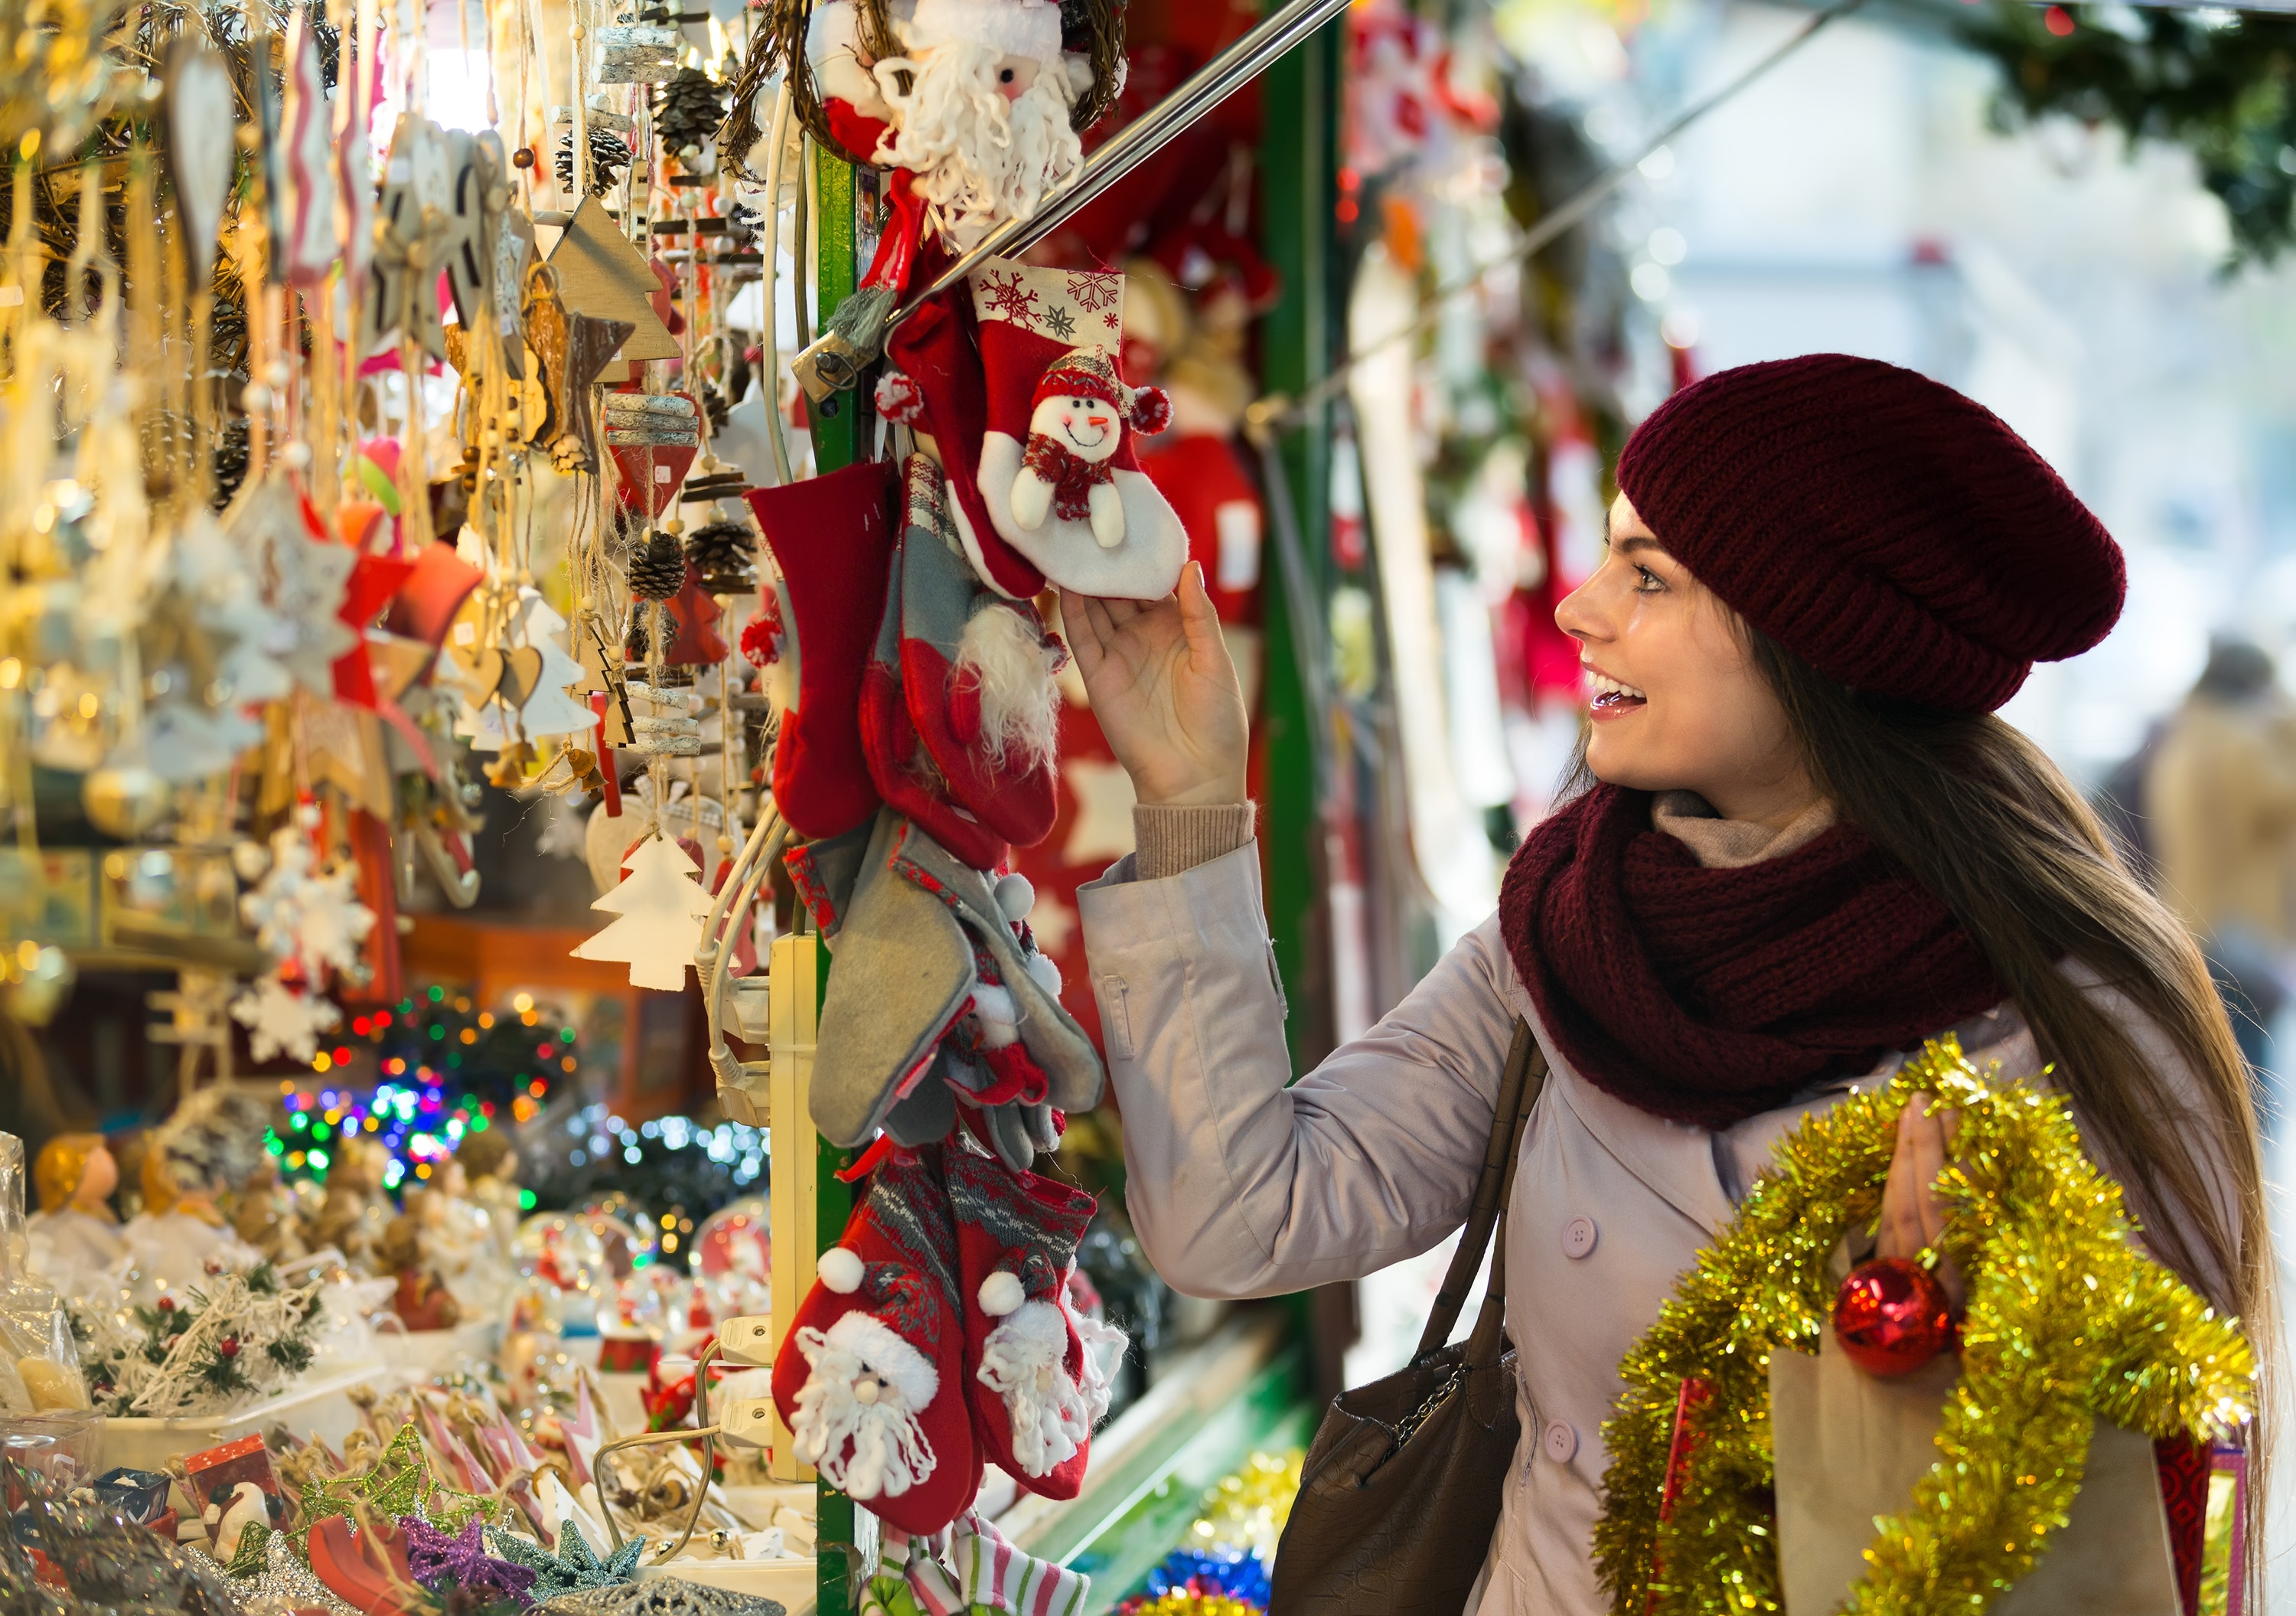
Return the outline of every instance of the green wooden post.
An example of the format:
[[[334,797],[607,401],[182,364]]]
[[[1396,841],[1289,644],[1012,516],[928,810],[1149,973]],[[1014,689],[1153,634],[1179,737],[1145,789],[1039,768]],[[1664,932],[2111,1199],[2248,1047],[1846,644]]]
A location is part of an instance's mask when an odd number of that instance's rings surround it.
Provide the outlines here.
[[[1345,38],[1342,17],[1270,67],[1264,79],[1263,250],[1283,280],[1283,299],[1265,320],[1262,340],[1265,392],[1296,397],[1329,373],[1335,342],[1334,227],[1337,186],[1340,70]],[[1331,1037],[1329,947],[1322,890],[1324,834],[1318,798],[1328,715],[1310,710],[1308,693],[1298,675],[1295,634],[1273,545],[1267,560],[1264,722],[1266,740],[1265,830],[1262,843],[1268,919],[1291,1010],[1287,1035],[1296,1070],[1304,1071],[1328,1051]],[[1281,442],[1309,577],[1306,595],[1321,605],[1327,591],[1330,469],[1330,412],[1326,407]]]
[[[839,306],[854,291],[857,281],[855,172],[851,166],[825,152],[816,151],[816,320],[824,330]],[[852,1616],[854,1606],[847,1547],[856,1542],[856,1510],[851,1497],[824,1480],[816,1480],[817,1616]],[[809,414],[816,470],[824,474],[852,465],[867,449],[861,435],[865,414],[857,389],[811,406]],[[816,1239],[823,1251],[839,1240],[852,1210],[852,1189],[835,1176],[849,1164],[850,1153],[823,1139],[817,1139]],[[820,993],[825,997],[829,973],[828,954],[824,948],[817,977]]]
[[[816,244],[816,318],[818,330],[825,331],[839,306],[855,291],[859,272],[856,246],[857,189],[854,168],[827,152],[816,149],[816,185],[819,207],[814,227]],[[860,435],[865,414],[859,388],[809,406],[816,467],[824,473],[845,468],[864,456],[868,447]]]

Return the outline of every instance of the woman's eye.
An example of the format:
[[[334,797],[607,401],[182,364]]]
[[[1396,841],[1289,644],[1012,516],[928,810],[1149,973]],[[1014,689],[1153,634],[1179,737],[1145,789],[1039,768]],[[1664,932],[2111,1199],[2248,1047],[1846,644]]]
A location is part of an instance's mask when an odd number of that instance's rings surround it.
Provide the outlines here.
[[[1636,593],[1656,593],[1665,588],[1663,581],[1646,567],[1638,565],[1636,569],[1637,578]]]

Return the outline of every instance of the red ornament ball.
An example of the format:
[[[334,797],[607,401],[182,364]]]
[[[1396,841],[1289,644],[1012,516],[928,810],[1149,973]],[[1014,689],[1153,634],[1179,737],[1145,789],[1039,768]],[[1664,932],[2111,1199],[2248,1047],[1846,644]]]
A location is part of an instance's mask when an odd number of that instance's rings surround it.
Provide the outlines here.
[[[1882,1378],[1911,1374],[1952,1346],[1955,1328],[1950,1305],[1934,1274],[1917,1262],[1904,1258],[1877,1258],[1860,1265],[1845,1278],[1835,1300],[1832,1321],[1844,1353],[1864,1371]]]
[[[171,1312],[176,1310],[176,1305],[175,1300],[169,1297],[162,1296],[158,1300],[157,1306],[159,1311],[165,1312]]]
[[[236,1336],[227,1336],[217,1344],[217,1350],[220,1356],[227,1359],[235,1358],[241,1350],[241,1342]]]

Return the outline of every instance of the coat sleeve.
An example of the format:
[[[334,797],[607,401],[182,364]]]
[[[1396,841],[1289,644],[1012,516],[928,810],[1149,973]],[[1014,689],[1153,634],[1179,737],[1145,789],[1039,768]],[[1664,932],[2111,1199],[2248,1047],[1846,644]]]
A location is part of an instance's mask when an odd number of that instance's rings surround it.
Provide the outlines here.
[[[1078,894],[1086,954],[1122,1120],[1128,1172],[1126,1200],[1136,1231],[1160,1273],[1184,1293],[1239,1300],[1357,1277],[1432,1248],[1464,1222],[1489,1131],[1519,993],[1493,919],[1461,941],[1394,1013],[1292,1087],[1282,995],[1261,902],[1256,842],[1168,879],[1136,881],[1129,858]]]

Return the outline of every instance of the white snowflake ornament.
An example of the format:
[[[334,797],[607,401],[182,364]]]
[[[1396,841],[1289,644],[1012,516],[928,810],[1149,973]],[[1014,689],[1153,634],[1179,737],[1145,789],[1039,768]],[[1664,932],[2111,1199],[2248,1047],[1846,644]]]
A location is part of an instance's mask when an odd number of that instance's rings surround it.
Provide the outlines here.
[[[355,872],[348,865],[322,873],[304,828],[291,824],[273,833],[271,865],[256,887],[241,898],[241,918],[258,933],[258,940],[277,961],[297,961],[306,975],[316,979],[324,970],[355,972],[360,967],[358,947],[373,929],[376,917],[355,895]]]
[[[268,1061],[283,1054],[299,1062],[309,1062],[316,1052],[318,1034],[332,1030],[341,1021],[340,1010],[325,997],[286,986],[275,975],[265,975],[231,1003],[232,1017],[250,1030],[250,1053],[257,1062]]]

